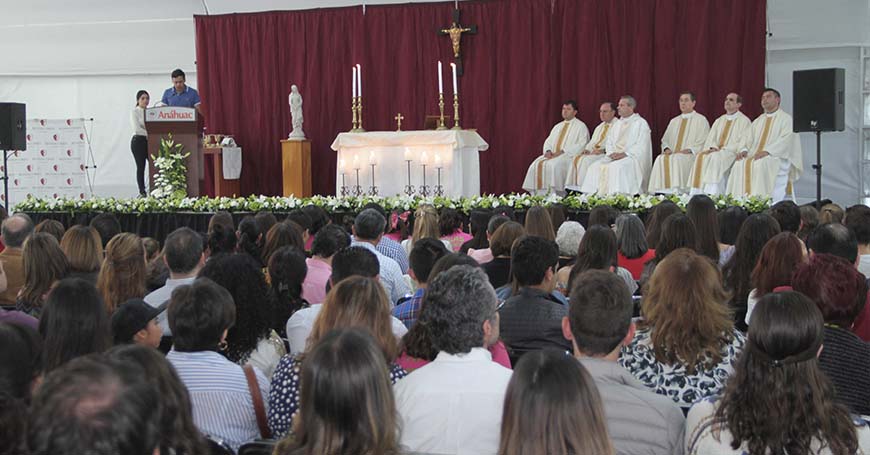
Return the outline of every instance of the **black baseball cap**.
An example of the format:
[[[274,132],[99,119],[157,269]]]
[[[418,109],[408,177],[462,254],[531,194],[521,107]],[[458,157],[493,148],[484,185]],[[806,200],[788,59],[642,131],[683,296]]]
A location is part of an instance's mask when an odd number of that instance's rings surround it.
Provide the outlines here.
[[[149,321],[156,318],[165,308],[158,307],[158,308],[153,307],[141,299],[129,299],[117,308],[112,316],[111,324],[114,344],[122,344],[132,342],[134,335],[138,332],[146,327]]]

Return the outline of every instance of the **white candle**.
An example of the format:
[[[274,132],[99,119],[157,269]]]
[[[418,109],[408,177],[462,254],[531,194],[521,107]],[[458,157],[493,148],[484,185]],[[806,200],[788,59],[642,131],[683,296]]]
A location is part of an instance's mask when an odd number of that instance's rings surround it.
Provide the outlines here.
[[[359,158],[358,154],[355,154],[353,159],[353,163],[354,169],[359,169]]]
[[[357,90],[357,96],[362,97],[361,82],[361,68],[360,64],[356,64],[357,74],[357,85],[358,83]]]
[[[428,156],[426,152],[424,151],[423,150],[421,157],[421,164],[428,165]]]
[[[339,164],[340,170],[341,173],[344,174],[346,170],[346,163],[345,159],[341,159]]]
[[[357,71],[356,66],[352,67],[352,97],[356,99],[357,93]]]
[[[458,96],[458,89],[456,63],[451,63],[453,84],[453,93]]]
[[[411,161],[412,159],[412,157],[411,152],[409,148],[405,148],[404,153],[404,159],[407,161]]]
[[[438,80],[439,94],[443,94],[442,66],[442,62],[438,60]]]
[[[435,163],[436,167],[441,167],[442,161],[440,156],[441,155],[436,153],[435,158]]]
[[[376,161],[375,156],[373,151],[370,151],[369,162],[370,165],[375,164],[376,164]]]

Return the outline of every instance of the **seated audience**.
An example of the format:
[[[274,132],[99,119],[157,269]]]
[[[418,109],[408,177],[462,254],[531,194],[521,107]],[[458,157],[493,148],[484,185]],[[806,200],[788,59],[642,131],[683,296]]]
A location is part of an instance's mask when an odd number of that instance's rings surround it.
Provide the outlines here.
[[[608,205],[599,205],[594,207],[593,207],[589,214],[586,228],[588,229],[596,225],[601,225],[609,228],[613,226],[618,215],[619,215],[619,211]]]
[[[676,204],[669,200],[664,200],[652,208],[648,213],[645,223],[647,244],[650,249],[656,250],[662,233],[663,224],[666,219],[673,214],[682,213],[682,211]]]
[[[254,219],[257,223],[259,232],[263,233],[264,237],[268,231],[278,223],[276,216],[270,212],[262,211],[258,212],[254,215]]]
[[[527,235],[538,237],[553,241],[555,240],[556,232],[549,211],[544,206],[533,206],[526,212],[524,227]]]
[[[563,335],[572,341],[574,354],[595,382],[602,399],[609,433],[617,454],[682,455],[685,424],[685,420],[679,407],[670,398],[655,393],[642,384],[626,370],[617,364],[621,348],[633,342],[636,329],[632,319],[634,305],[628,290],[620,279],[613,274],[598,270],[590,270],[579,275],[573,285],[568,316],[562,320]]]
[[[800,228],[796,235],[804,242],[806,242],[809,235],[819,224],[819,215],[818,210],[813,206],[808,204],[806,205],[800,206],[801,220]]]
[[[580,244],[586,231],[584,227],[579,222],[573,221],[564,221],[559,228],[555,240],[559,249],[559,261],[558,268],[560,269],[564,267],[573,265],[575,263]]]
[[[300,229],[300,234],[307,249],[310,245],[309,240],[313,239],[314,235],[312,232],[312,226],[313,222],[311,218],[307,213],[300,209],[294,209],[288,213],[285,221],[290,221],[296,224]]]
[[[169,277],[163,286],[146,295],[143,300],[154,308],[160,308],[161,312],[158,316],[157,321],[165,336],[172,336],[168,323],[166,309],[173,290],[179,286],[192,283],[205,263],[206,257],[201,236],[189,228],[181,227],[169,234],[164,242],[163,261],[169,270]]]
[[[795,233],[799,232],[801,224],[801,210],[796,204],[796,203],[790,200],[784,200],[778,202],[770,207],[766,213],[776,219],[780,226],[781,231]]]
[[[730,206],[722,210],[718,215],[720,256],[718,264],[721,268],[730,258],[734,251],[734,245],[740,229],[742,225],[748,217],[748,213],[744,208],[737,206]]]
[[[307,215],[311,221],[311,226],[309,230],[310,236],[306,245],[306,250],[310,250],[310,244],[318,232],[324,227],[332,223],[329,213],[323,208],[312,203],[301,208],[301,211]]]
[[[385,225],[384,235],[376,246],[376,249],[382,254],[394,260],[398,264],[400,269],[403,274],[407,274],[409,266],[409,261],[408,254],[400,243],[387,236],[387,234],[391,229],[391,221],[383,207],[376,203],[372,202],[365,205],[363,209],[371,208],[378,212],[384,219],[388,221]]]
[[[208,252],[207,257],[210,258],[216,257],[222,254],[229,254],[234,253],[237,247],[237,243],[238,239],[235,230],[232,225],[228,226],[222,223],[215,223],[209,230],[207,236],[207,248]]]
[[[467,251],[467,255],[471,257],[481,265],[488,262],[492,261],[493,257],[491,249],[491,239],[497,229],[502,225],[512,220],[505,215],[494,215],[487,224],[486,233],[487,246],[482,249],[477,249],[471,248]]]
[[[52,235],[44,233],[33,233],[25,242],[22,257],[22,265],[24,272],[24,286],[22,287],[16,302],[16,309],[39,318],[46,298],[52,287],[60,280],[66,278],[69,273],[69,263],[66,256],[61,249],[56,239]]]
[[[410,266],[409,275],[418,287],[410,299],[398,305],[392,310],[392,314],[401,321],[409,329],[413,326],[417,319],[431,270],[437,261],[449,252],[441,241],[434,239],[423,239],[416,242],[410,254]]]
[[[439,229],[440,239],[448,243],[452,252],[458,252],[464,243],[472,239],[472,236],[464,231],[465,224],[461,216],[457,210],[448,208],[443,208],[439,217]]]
[[[157,322],[157,316],[164,310],[151,307],[143,299],[131,299],[119,306],[111,318],[111,326],[114,345],[129,344],[139,344],[157,349],[160,345],[163,333]]]
[[[502,409],[506,389],[511,376],[511,370],[495,364],[486,348],[498,340],[499,331],[495,292],[482,271],[470,266],[457,266],[440,274],[430,281],[425,298],[427,316],[433,348],[439,352],[435,360],[399,381],[394,388],[396,403],[401,422],[401,444],[410,452],[437,453],[495,453],[498,449]]]
[[[140,238],[130,233],[122,233],[113,237],[107,245],[105,259],[102,264],[97,283],[97,288],[100,292],[107,310],[110,315],[118,305],[132,298],[141,298],[145,297],[146,268],[144,247]]]
[[[834,223],[842,223],[845,216],[843,208],[836,204],[832,203],[824,204],[819,211],[819,224]]]
[[[617,266],[618,258],[617,238],[612,229],[602,225],[593,225],[586,233],[578,248],[577,258],[574,265],[561,268],[557,275],[557,290],[564,295],[568,295],[571,287],[572,278],[587,270],[605,270],[616,274],[623,280],[632,294],[637,290],[638,286],[630,272],[623,268]]]
[[[828,349],[826,338],[823,345],[823,319],[818,309],[803,295],[793,292],[775,292],[764,297],[757,306],[749,327],[747,349],[738,360],[721,396],[708,398],[694,405],[688,415],[686,433],[687,453],[693,455],[722,454],[845,454],[864,453],[870,450],[870,426],[862,419],[852,419],[846,407],[835,402],[833,386],[820,367],[816,356]]]
[[[153,238],[149,237],[143,237],[142,240],[146,255],[146,263],[153,261],[161,252],[160,242]]]
[[[272,255],[279,249],[286,246],[294,247],[303,253],[305,250],[305,245],[301,233],[301,227],[293,221],[285,221],[275,224],[266,232],[262,254],[264,264],[268,266],[269,261]]]
[[[378,259],[380,282],[385,289],[392,306],[411,291],[397,262],[378,251],[376,247],[380,242],[385,232],[386,220],[380,213],[373,209],[365,209],[357,215],[354,221],[352,246],[359,246],[367,249],[376,255]]]
[[[640,280],[644,264],[655,257],[655,250],[649,249],[647,242],[643,223],[637,215],[633,214],[627,214],[617,217],[616,222],[617,254],[617,262],[618,266],[628,270],[634,280]]]
[[[510,381],[505,395],[498,453],[502,455],[517,454],[584,454],[613,455],[620,452],[615,452],[609,436],[602,399],[589,372],[574,359],[560,351],[548,349],[527,354],[519,363]]]
[[[867,293],[867,286],[864,276],[845,260],[828,254],[814,254],[807,263],[798,266],[792,278],[793,289],[807,296],[818,306],[825,323],[824,332],[824,348],[819,358],[819,366],[830,378],[836,393],[836,399],[850,408],[854,414],[870,415],[870,346],[850,330],[857,316],[864,310]]]
[[[308,302],[302,298],[303,284],[308,272],[305,255],[302,250],[292,246],[284,246],[275,251],[270,257],[268,265],[269,288],[268,293],[268,300],[274,304],[274,310],[272,314],[272,328],[282,337],[286,337],[286,324],[289,319],[296,311],[309,306]]]
[[[333,330],[325,334],[306,357],[299,372],[300,383],[299,400],[301,408],[305,410],[295,422],[293,436],[280,442],[274,455],[311,454],[388,454],[401,453],[394,395],[387,373],[387,365],[382,348],[366,330],[358,328],[349,328],[344,330]]]
[[[61,280],[48,296],[39,321],[39,331],[44,341],[44,371],[49,372],[75,358],[88,354],[102,352],[111,347],[111,325],[103,302],[97,290],[91,284],[79,279],[72,278]]]
[[[34,229],[34,233],[45,233],[50,235],[60,242],[64,235],[66,230],[63,224],[57,220],[45,219],[36,225]]]
[[[107,248],[108,242],[114,238],[117,235],[123,232],[119,221],[115,215],[111,213],[101,213],[97,215],[90,221],[89,226],[96,229],[102,242],[102,246],[104,250]]]
[[[0,454],[7,455],[27,454],[24,443],[26,435],[26,417],[31,400],[32,391],[36,389],[41,379],[43,369],[42,362],[42,341],[38,333],[29,327],[12,323],[0,322]]]
[[[694,223],[688,216],[681,213],[675,213],[664,220],[661,225],[661,233],[655,253],[653,258],[645,264],[641,274],[640,282],[642,287],[646,285],[659,263],[665,259],[672,252],[681,248],[686,248],[697,251],[697,233]]]
[[[306,259],[307,273],[302,286],[302,298],[312,304],[321,304],[325,298],[327,285],[332,269],[332,259],[338,251],[349,246],[351,241],[350,237],[339,225],[329,225],[323,227],[314,237],[311,250],[312,257]]]
[[[408,255],[413,247],[413,241],[425,238],[431,238],[440,239],[440,218],[438,212],[433,206],[426,204],[420,204],[414,213],[413,222],[412,235],[400,243]],[[452,251],[452,246],[449,241],[443,240],[446,248]]]
[[[490,261],[482,264],[481,267],[488,277],[491,285],[497,289],[511,282],[511,250],[514,243],[517,239],[526,234],[523,226],[516,222],[510,221],[501,225],[493,234],[490,241],[490,248],[493,259]]]
[[[489,247],[487,227],[489,222],[493,216],[491,211],[484,209],[472,209],[469,215],[472,238],[461,245],[459,252],[463,254],[468,254],[469,249],[478,250],[482,250]]]
[[[395,383],[407,373],[394,362],[398,354],[398,341],[391,329],[390,312],[390,305],[382,288],[376,280],[358,276],[354,276],[341,281],[329,292],[307,341],[306,350],[300,354],[284,356],[275,371],[269,397],[269,424],[274,434],[283,436],[288,433],[300,408],[300,372],[310,353],[321,339],[331,330],[355,327],[367,329],[373,334],[389,368],[390,380]]]
[[[689,249],[679,249],[669,254],[655,269],[641,305],[642,320],[633,340],[622,350],[619,363],[646,386],[670,398],[686,410],[696,401],[719,392],[732,371],[732,366],[742,350],[745,339],[742,333],[735,329],[727,303],[728,293],[723,289],[719,271],[709,259]],[[676,278],[680,286],[673,285]]]
[[[75,225],[66,231],[60,243],[60,247],[66,255],[70,266],[69,277],[81,278],[96,286],[97,279],[103,259],[103,249],[99,235],[94,227]]]
[[[748,296],[752,288],[751,279],[751,274],[755,267],[765,244],[774,236],[781,232],[777,221],[769,215],[757,213],[750,216],[742,225],[734,246],[734,253],[722,268],[723,283],[732,296],[729,303],[737,329],[745,332]]]
[[[253,217],[247,216],[239,223],[236,234],[238,240],[237,245],[237,252],[248,255],[257,262],[259,268],[265,267],[265,265],[262,254],[265,241],[265,233],[260,231],[260,226]]]
[[[870,277],[870,207],[861,204],[850,207],[846,212],[845,226],[855,233],[858,246],[859,259],[858,264],[858,270],[866,277]]]
[[[32,234],[34,227],[30,217],[22,213],[18,213],[2,221],[0,225],[0,240],[5,247],[0,254],[0,290],[0,305],[7,306],[14,306],[19,293],[25,282],[24,272],[22,262],[23,246],[27,238]]]
[[[695,227],[697,244],[696,248],[699,253],[710,258],[714,263],[718,263],[720,256],[720,245],[718,237],[718,214],[714,201],[708,196],[703,194],[693,195],[687,205],[686,214],[692,221]]]
[[[250,386],[244,368],[220,354],[227,346],[226,340],[228,331],[236,320],[236,310],[232,296],[228,291],[207,278],[199,278],[191,284],[179,286],[173,291],[168,310],[169,325],[173,334],[173,347],[166,357],[173,366],[187,389],[192,405],[194,423],[201,432],[225,442],[236,451],[241,444],[261,437],[261,432],[258,426],[253,399],[265,402],[269,394],[269,381],[258,367],[252,368],[260,394],[252,397]]]
[[[806,248],[796,235],[790,232],[781,232],[770,239],[763,248],[751,275],[751,284],[753,288],[748,295],[746,316],[745,321],[748,326],[754,308],[758,301],[776,288],[784,286],[792,286],[792,275],[796,268],[807,260],[807,252]]]

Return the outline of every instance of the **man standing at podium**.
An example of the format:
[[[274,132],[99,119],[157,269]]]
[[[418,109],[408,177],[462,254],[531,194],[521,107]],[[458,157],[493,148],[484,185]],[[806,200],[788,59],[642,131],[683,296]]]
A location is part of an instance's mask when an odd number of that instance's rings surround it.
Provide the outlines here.
[[[196,108],[199,115],[199,109],[201,102],[198,92],[193,88],[186,85],[186,77],[184,72],[180,69],[175,69],[171,74],[173,86],[165,91],[161,101],[164,105],[191,108]]]

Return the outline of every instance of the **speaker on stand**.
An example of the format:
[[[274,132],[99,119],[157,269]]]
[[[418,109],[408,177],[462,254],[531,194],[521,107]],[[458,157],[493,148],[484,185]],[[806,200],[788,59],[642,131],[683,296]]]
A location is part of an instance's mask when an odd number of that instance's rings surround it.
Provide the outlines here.
[[[17,150],[22,151],[26,150],[26,111],[25,104],[21,103],[0,103],[0,150],[3,154],[3,174],[0,178],[3,180],[4,196],[5,197],[3,205],[8,209],[9,198],[8,185],[9,178],[8,171],[8,153]]]

